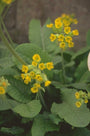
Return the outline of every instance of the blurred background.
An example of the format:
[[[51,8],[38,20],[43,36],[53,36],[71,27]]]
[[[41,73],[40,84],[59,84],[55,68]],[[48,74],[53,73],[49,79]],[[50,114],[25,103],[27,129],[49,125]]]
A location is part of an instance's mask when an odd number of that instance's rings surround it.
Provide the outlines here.
[[[73,28],[78,29],[80,34],[74,38],[75,45],[74,50],[76,51],[81,48],[86,46],[86,34],[89,29],[90,31],[90,0],[16,0],[13,4],[12,2],[10,9],[9,9],[4,21],[13,40],[17,43],[22,43],[29,42],[28,39],[28,31],[29,23],[31,19],[38,19],[41,21],[41,25],[43,25],[48,18],[50,18],[52,22],[53,22],[55,18],[61,16],[62,13],[70,14],[74,13],[76,17],[77,18],[79,23]]]

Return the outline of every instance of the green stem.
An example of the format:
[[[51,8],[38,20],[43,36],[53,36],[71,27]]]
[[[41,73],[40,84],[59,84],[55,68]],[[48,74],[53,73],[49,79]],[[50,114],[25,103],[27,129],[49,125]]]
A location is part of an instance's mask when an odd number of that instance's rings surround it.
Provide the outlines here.
[[[7,30],[3,20],[1,16],[0,21],[1,19],[1,23],[6,34],[8,39],[12,46],[14,44]]]
[[[5,11],[3,15],[3,19],[4,19],[7,13],[9,8],[10,8],[10,5],[8,5],[5,9]]]
[[[45,102],[41,93],[42,90],[39,90],[38,92],[38,96],[42,104],[47,111],[47,108]]]
[[[14,44],[7,30],[3,20],[1,16],[0,21],[1,19],[1,23],[6,34],[9,41],[11,45],[15,45]]]
[[[15,51],[12,47],[10,43],[9,43],[2,30],[1,23],[1,21],[0,22],[0,36],[2,40],[11,53],[15,56],[20,63],[25,64],[26,64],[22,59]],[[0,19],[1,20],[1,17]]]
[[[61,50],[62,62],[62,66],[63,78],[64,84],[65,82],[65,70],[64,63],[63,50]]]

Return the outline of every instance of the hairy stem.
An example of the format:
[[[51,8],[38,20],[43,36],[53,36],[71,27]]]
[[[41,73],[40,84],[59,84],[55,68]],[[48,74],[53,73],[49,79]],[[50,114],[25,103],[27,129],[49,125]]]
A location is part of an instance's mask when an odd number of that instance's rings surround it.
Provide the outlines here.
[[[9,41],[12,46],[14,44],[8,32],[3,20],[1,16],[0,21],[1,19],[1,23],[5,32],[5,34],[6,34]]]
[[[39,98],[42,104],[47,111],[47,108],[44,100],[42,95],[42,91],[41,93],[42,90],[39,90],[38,95]]]
[[[9,50],[17,59],[20,63],[25,64],[26,64],[22,59],[16,52],[8,41],[3,32],[1,25],[1,17],[0,19],[0,36],[5,45]]]
[[[63,81],[65,84],[65,70],[64,63],[63,50],[61,50],[62,62],[62,67],[63,77]]]

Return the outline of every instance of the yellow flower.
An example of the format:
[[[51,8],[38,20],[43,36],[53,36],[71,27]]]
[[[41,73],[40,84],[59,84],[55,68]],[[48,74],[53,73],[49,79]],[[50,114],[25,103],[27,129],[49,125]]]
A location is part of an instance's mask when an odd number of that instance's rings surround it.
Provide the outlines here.
[[[34,54],[33,59],[34,61],[39,62],[40,62],[41,58],[40,58],[39,54]]]
[[[71,43],[68,43],[68,46],[71,47],[69,48],[74,47],[74,43],[73,42],[69,42]]]
[[[32,87],[31,90],[32,93],[37,93],[38,92],[38,88],[36,87]]]
[[[62,25],[61,18],[59,17],[55,19],[55,27],[58,28],[62,27]]]
[[[25,75],[23,74],[21,74],[21,78],[24,80],[25,79]]]
[[[76,29],[72,31],[73,35],[77,35],[75,36],[79,35],[79,31]]]
[[[87,99],[83,101],[85,102],[84,103],[88,104],[86,103],[88,103],[88,99]]]
[[[66,42],[70,43],[72,41],[72,37],[68,36],[66,36],[65,39]]]
[[[68,26],[72,23],[68,20],[64,19],[63,22],[64,26]]]
[[[71,31],[71,27],[65,27],[64,30],[65,34],[69,34]]]
[[[33,71],[30,72],[30,77],[33,79],[35,79],[35,72]]]
[[[55,23],[57,23],[61,22],[61,18],[59,17],[55,19]]]
[[[57,22],[59,23],[55,23],[55,27],[58,28],[62,27],[62,22]]]
[[[56,38],[57,37],[53,34],[51,34],[50,37],[51,42],[53,42]]]
[[[65,42],[61,42],[59,45],[59,47],[64,49],[65,47]]]
[[[46,27],[50,28],[54,27],[53,26],[52,22],[51,24],[47,24]]]
[[[28,80],[24,80],[24,83],[27,84],[29,83]]]
[[[7,4],[11,4],[12,2],[12,0],[1,0]]]
[[[28,80],[26,81],[31,82],[31,77],[28,75],[26,75],[25,80]]]
[[[42,80],[43,82],[43,77],[42,79],[41,75],[37,74],[35,78],[36,80],[41,82]]]
[[[0,94],[5,94],[5,89],[4,88],[0,86]]]
[[[45,83],[45,87],[49,86],[51,83],[51,81],[47,80]]]
[[[25,78],[24,83],[27,84],[30,82],[31,82],[31,80],[30,76],[27,75]]]
[[[46,67],[49,71],[50,70],[54,68],[53,63],[54,62],[50,62],[46,63]]]
[[[64,35],[60,34],[58,37],[58,41],[64,41]]]
[[[73,23],[76,24],[78,24],[78,20],[77,19],[73,19]]]
[[[28,71],[28,66],[24,65],[22,67],[22,72],[23,72],[27,73]]]
[[[45,68],[45,67],[44,63],[40,63],[39,65],[39,69],[42,70],[46,69]]]
[[[75,104],[77,108],[80,108],[81,106],[81,102],[79,101],[78,100]]]
[[[40,88],[42,86],[38,83],[35,83],[33,86],[37,88]]]
[[[79,92],[76,92],[75,95],[76,99],[79,99],[80,97],[80,96]]]
[[[32,65],[36,67],[37,66],[37,62],[33,61],[32,60]]]

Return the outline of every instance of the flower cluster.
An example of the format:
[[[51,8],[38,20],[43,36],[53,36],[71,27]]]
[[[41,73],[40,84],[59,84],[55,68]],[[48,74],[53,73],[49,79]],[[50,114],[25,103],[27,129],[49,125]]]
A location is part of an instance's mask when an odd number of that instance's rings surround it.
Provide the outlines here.
[[[12,2],[12,0],[2,0],[2,2],[4,2],[6,4],[11,4]]]
[[[51,33],[50,38],[51,42],[52,42],[56,41],[58,44],[60,48],[65,49],[67,47],[72,48],[70,47],[74,47],[74,42],[72,41],[72,37],[75,36],[79,35],[79,33],[77,29],[73,30],[72,31],[70,25],[74,23],[75,24],[79,23],[78,22],[76,18],[75,19],[73,15],[70,15],[62,14],[62,16],[55,19],[54,25],[53,23],[47,24],[47,27],[52,29],[53,31],[53,33]]]
[[[78,100],[75,105],[77,106],[75,107],[79,107],[77,108],[82,107],[80,106],[84,103],[87,104],[89,99],[90,99],[90,93],[88,92],[89,93],[84,92],[81,90],[75,93],[76,100],[77,99]]]
[[[8,80],[4,79],[4,77],[1,77],[0,80],[0,95],[5,94],[5,91],[8,85],[9,85]]]
[[[54,68],[53,63],[51,62],[43,63],[42,64],[41,59],[39,55],[40,54],[34,54],[32,58],[33,60],[32,59],[32,64],[30,65],[26,65],[28,66],[24,65],[22,67],[22,71],[23,73],[21,75],[22,79],[23,79],[25,84],[28,84],[32,82],[33,84],[33,88],[32,86],[31,91],[32,93],[36,93],[40,90],[39,89],[43,88],[40,86],[44,84],[45,87],[49,86],[51,83],[51,81],[49,81],[45,73],[44,72],[45,68],[46,69],[50,70]]]

